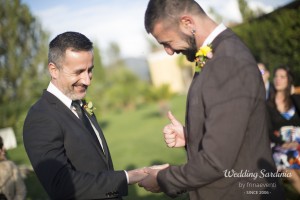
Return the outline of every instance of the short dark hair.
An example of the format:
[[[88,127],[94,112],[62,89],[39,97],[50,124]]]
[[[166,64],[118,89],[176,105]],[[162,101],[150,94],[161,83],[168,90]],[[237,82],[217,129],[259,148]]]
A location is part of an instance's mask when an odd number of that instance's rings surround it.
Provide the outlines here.
[[[0,149],[2,149],[4,144],[3,145],[3,140],[1,136],[0,137]]]
[[[76,32],[65,32],[63,33],[58,35],[50,42],[49,47],[48,59],[48,63],[53,63],[59,68],[60,68],[60,64],[64,57],[67,49],[71,49],[73,51],[92,51],[93,49],[93,43],[84,35],[80,33]]]
[[[178,18],[182,13],[187,12],[191,14],[195,14],[206,15],[204,11],[200,6],[198,3],[193,0],[150,0],[146,9],[144,22],[146,31],[150,34],[152,32],[155,24],[160,20],[168,20],[169,23],[173,25],[177,22],[178,24]]]

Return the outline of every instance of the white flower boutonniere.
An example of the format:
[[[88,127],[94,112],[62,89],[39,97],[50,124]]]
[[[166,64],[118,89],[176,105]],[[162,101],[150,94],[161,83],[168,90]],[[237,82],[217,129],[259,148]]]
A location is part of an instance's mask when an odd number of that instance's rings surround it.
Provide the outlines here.
[[[195,72],[200,72],[201,70],[204,66],[207,60],[207,59],[211,59],[213,56],[211,44],[210,44],[206,46],[202,46],[197,52],[195,56],[196,57],[195,60],[196,64],[195,68]]]
[[[90,101],[88,102],[84,101],[84,106],[83,106],[86,111],[89,115],[93,115],[94,114],[94,110],[96,110],[96,108],[94,107],[92,102]]]

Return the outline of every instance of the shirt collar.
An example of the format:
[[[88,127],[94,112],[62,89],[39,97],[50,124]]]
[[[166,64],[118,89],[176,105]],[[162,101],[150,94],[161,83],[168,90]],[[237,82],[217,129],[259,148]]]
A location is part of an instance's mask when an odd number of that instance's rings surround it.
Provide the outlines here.
[[[209,35],[205,40],[203,44],[201,45],[204,46],[205,46],[212,43],[213,40],[222,32],[228,28],[222,23],[218,25]]]
[[[51,93],[59,99],[64,104],[69,108],[73,108],[71,107],[72,101],[72,100],[61,92],[51,81],[48,86],[47,91]]]

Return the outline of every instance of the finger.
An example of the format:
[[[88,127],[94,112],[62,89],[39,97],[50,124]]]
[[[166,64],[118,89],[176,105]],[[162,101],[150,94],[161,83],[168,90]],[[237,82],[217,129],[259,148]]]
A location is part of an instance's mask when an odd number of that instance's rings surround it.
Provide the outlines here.
[[[153,171],[150,167],[146,167],[144,170],[145,173],[149,174]]]
[[[155,187],[157,188],[152,188],[152,191],[150,192],[157,193],[161,192],[159,187]]]
[[[156,165],[149,167],[152,169],[158,169],[159,170],[164,169],[170,166],[167,162],[166,164]]]
[[[174,148],[176,146],[176,142],[172,143],[166,145],[170,148]]]
[[[163,130],[163,133],[166,134],[173,132],[173,128],[174,129],[172,124],[169,124],[165,126]]]
[[[168,118],[173,125],[179,125],[180,124],[178,120],[175,118],[171,112],[170,110],[168,113]]]
[[[144,187],[144,181],[143,180],[139,182],[138,185],[140,187]]]
[[[171,139],[175,140],[176,136],[174,133],[173,131],[172,133],[164,134],[165,141],[166,139],[170,139],[171,141]]]
[[[176,143],[176,141],[168,143],[166,141],[166,145],[170,148],[171,148],[175,147]]]
[[[165,139],[166,144],[171,144],[175,143],[175,140],[173,139]]]

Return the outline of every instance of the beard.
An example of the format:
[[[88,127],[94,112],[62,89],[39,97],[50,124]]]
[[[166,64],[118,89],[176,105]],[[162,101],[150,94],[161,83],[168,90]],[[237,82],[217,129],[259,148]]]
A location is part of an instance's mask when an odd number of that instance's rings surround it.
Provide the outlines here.
[[[82,84],[75,84],[73,85],[68,87],[64,87],[62,90],[63,94],[64,94],[72,100],[81,100],[85,97],[88,87]]]
[[[189,47],[186,49],[181,51],[182,54],[186,56],[187,60],[191,62],[195,62],[194,61],[196,57],[195,56],[198,50],[196,43],[195,37],[193,36],[191,36],[183,34],[183,39],[188,43]]]

